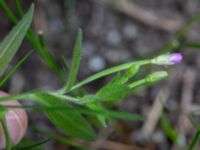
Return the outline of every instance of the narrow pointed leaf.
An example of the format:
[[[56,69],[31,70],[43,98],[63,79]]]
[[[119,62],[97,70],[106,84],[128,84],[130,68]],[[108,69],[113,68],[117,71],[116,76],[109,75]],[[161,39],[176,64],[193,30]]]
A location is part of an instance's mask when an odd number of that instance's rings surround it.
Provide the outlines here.
[[[103,87],[97,92],[96,97],[104,101],[115,101],[123,99],[127,94],[129,92],[130,88],[125,84],[121,83],[121,75],[119,74],[105,86]]]
[[[6,68],[14,56],[22,42],[23,39],[30,26],[32,20],[34,9],[34,5],[32,5],[27,14],[23,17],[21,21],[18,22],[18,23],[11,31],[1,43],[0,46],[0,76],[3,74]]]
[[[70,70],[68,79],[68,83],[67,84],[65,88],[64,86],[64,92],[65,92],[71,88],[74,84],[75,83],[79,68],[81,58],[81,54],[82,40],[82,30],[80,29],[78,33],[76,41],[73,52],[73,57],[72,64]]]

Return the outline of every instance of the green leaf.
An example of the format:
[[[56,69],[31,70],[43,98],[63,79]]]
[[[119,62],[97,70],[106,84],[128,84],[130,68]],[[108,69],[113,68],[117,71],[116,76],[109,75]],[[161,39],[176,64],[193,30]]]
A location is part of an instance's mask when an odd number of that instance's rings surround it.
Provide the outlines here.
[[[65,92],[71,88],[74,84],[76,80],[79,68],[81,58],[81,54],[82,40],[82,31],[80,28],[79,30],[76,41],[75,46],[73,52],[73,57],[72,64],[70,70],[67,84],[63,91]]]
[[[78,113],[76,112],[66,112],[55,110],[44,110],[51,121],[58,128],[65,132],[66,134],[87,140],[95,140],[96,136],[95,132],[94,131],[87,121]],[[68,109],[72,108],[66,104],[66,103],[55,96],[47,93],[41,92],[40,93],[36,93],[33,95],[33,99],[36,99],[40,101],[43,105],[48,106],[59,106],[61,105],[67,109]]]
[[[100,111],[104,110],[104,109],[100,103],[95,102],[87,104],[87,106],[91,109],[96,111],[100,110]],[[102,115],[99,115],[98,113],[97,117],[102,126],[105,127],[107,126],[106,121],[106,116]]]
[[[22,42],[23,39],[31,24],[32,19],[34,10],[34,5],[32,5],[27,14],[23,17],[21,21],[18,22],[18,23],[11,31],[2,42],[0,45],[0,76],[3,74],[6,68],[14,56]]]
[[[96,95],[97,98],[102,100],[105,101],[114,101],[123,99],[127,94],[128,93],[130,88],[125,84],[122,84],[121,81],[121,77],[120,79],[118,74],[114,79],[105,86],[98,91]]]
[[[138,65],[134,65],[128,69],[121,79],[121,83],[125,83],[139,71],[140,66]]]

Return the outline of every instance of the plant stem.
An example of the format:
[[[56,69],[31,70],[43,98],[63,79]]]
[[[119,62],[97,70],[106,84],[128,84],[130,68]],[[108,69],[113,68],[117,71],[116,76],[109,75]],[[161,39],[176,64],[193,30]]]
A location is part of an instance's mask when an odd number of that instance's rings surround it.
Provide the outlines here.
[[[110,68],[98,73],[93,75],[78,83],[73,86],[68,92],[70,92],[87,84],[95,80],[111,74],[122,71],[128,69],[134,65],[140,66],[150,64],[151,62],[151,60],[142,60],[144,61],[139,61],[131,62],[124,64],[120,65]],[[64,89],[62,89],[56,92],[60,93],[58,94],[63,94],[65,93]]]

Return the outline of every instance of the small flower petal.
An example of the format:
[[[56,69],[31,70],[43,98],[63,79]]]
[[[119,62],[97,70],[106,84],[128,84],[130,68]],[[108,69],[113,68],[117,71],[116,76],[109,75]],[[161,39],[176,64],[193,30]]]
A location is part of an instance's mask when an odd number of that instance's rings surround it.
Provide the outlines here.
[[[182,57],[181,53],[175,53],[171,54],[171,57],[169,59],[169,61],[175,64],[179,64],[182,60],[183,57]]]

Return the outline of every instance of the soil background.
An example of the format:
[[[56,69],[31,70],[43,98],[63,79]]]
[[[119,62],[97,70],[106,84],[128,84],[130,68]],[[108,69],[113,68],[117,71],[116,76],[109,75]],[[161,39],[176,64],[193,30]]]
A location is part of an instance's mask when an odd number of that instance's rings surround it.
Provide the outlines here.
[[[81,27],[84,34],[82,52],[82,59],[79,74],[79,81],[106,68],[116,65],[136,60],[148,58],[160,53],[160,49],[167,43],[174,39],[177,32],[193,17],[198,13],[200,6],[200,0],[115,0],[118,5],[106,3],[111,0],[41,0],[29,1],[21,0],[24,10],[28,9],[31,3],[35,3],[36,7],[34,18],[32,26],[36,34],[41,30],[44,32],[49,48],[58,62],[61,62],[61,56],[64,55],[70,63],[72,52],[78,28]],[[182,64],[170,67],[144,67],[138,77],[143,77],[147,74],[156,70],[167,70],[170,75],[168,79],[152,86],[138,89],[133,95],[113,106],[113,109],[119,109],[124,111],[138,113],[146,116],[145,122],[113,121],[111,126],[99,132],[99,138],[102,144],[90,143],[95,149],[124,150],[138,150],[142,149],[155,150],[161,150],[178,149],[176,145],[170,140],[160,122],[161,108],[165,108],[167,117],[172,125],[181,135],[180,141],[188,145],[193,137],[195,131],[187,116],[193,111],[197,109],[200,102],[199,82],[200,56],[199,49],[184,48],[173,50],[176,52],[181,52],[184,58]],[[3,90],[13,93],[18,93],[38,88],[43,88],[49,90],[55,90],[61,87],[62,83],[56,77],[41,60],[37,53],[33,53],[30,57],[13,76]],[[35,126],[53,129],[53,127],[41,113],[42,112],[29,111],[30,119],[30,126]],[[0,9],[0,39],[3,39],[13,26],[1,8]],[[190,41],[199,42],[200,38],[200,24],[196,23],[191,29],[183,41]],[[112,79],[112,76],[107,76],[96,81],[86,86],[87,91],[92,93]],[[12,63],[13,64],[19,61],[21,57],[33,48],[25,39]],[[45,145],[45,149],[51,150],[55,149],[59,150],[74,149],[60,143],[50,142]],[[36,139],[42,139],[29,129],[26,137]],[[15,2],[6,0],[11,9],[15,12]],[[157,102],[157,99],[162,99],[165,103],[160,106]],[[33,102],[23,102],[31,104]]]

